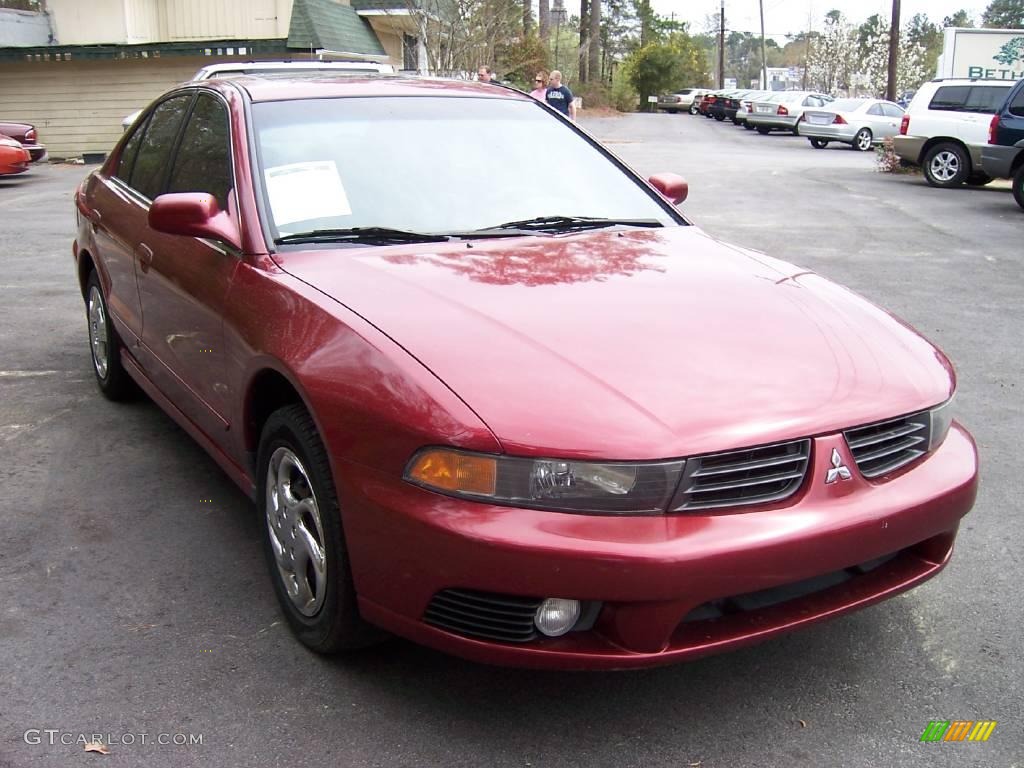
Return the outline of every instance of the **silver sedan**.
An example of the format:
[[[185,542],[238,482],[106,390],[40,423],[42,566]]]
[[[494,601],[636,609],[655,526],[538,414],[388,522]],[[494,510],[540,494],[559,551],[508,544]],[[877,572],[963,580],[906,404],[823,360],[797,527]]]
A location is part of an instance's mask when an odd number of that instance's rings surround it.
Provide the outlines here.
[[[823,150],[831,141],[845,143],[860,151],[867,151],[887,138],[898,134],[904,110],[893,102],[870,98],[850,98],[833,101],[824,108],[805,111],[797,124],[798,134],[807,137],[813,147]]]

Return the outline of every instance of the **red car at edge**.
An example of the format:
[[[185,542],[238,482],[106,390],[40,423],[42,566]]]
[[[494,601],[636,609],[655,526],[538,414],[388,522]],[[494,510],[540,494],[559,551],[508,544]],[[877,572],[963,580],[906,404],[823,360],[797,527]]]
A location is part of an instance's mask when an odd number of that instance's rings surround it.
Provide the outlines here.
[[[481,662],[548,668],[631,668],[675,662],[737,647],[870,605],[922,583],[949,563],[958,526],[977,495],[977,454],[971,435],[953,419],[954,373],[948,358],[911,328],[869,302],[805,269],[716,240],[691,224],[674,206],[686,197],[686,182],[669,173],[643,180],[578,127],[530,97],[505,87],[426,79],[210,80],[181,86],[152,103],[75,195],[78,225],[73,249],[87,313],[93,365],[100,391],[117,400],[140,388],[201,444],[258,506],[272,584],[294,634],[313,651],[333,652],[375,641],[383,630]]]

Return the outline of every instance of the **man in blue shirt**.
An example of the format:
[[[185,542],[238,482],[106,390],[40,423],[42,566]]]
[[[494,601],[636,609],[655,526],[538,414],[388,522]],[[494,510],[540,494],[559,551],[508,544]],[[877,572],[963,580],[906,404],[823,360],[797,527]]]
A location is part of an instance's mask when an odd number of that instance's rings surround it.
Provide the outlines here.
[[[570,89],[561,83],[562,73],[554,69],[550,74],[548,87],[545,96],[545,101],[552,107],[568,117],[575,122],[576,118],[576,109],[573,95]]]

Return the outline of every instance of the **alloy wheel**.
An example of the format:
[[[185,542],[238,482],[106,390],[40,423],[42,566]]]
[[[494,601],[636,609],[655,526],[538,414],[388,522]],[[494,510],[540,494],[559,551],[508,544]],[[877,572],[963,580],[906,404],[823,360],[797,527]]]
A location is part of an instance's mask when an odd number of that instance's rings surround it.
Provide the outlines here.
[[[107,320],[103,300],[98,287],[94,285],[90,289],[88,299],[88,320],[91,350],[93,362],[96,372],[100,379],[106,378],[108,370],[108,358],[109,350],[108,345]]]
[[[327,587],[327,564],[324,530],[317,501],[308,472],[294,452],[286,447],[278,447],[272,455],[267,469],[266,488],[266,521],[279,577],[291,602],[300,613],[308,617],[316,615],[323,605]]]
[[[869,130],[863,129],[855,136],[855,146],[858,151],[867,151],[871,149],[872,143],[872,136]]]
[[[960,157],[955,153],[949,150],[945,150],[935,154],[930,163],[929,169],[933,177],[941,182],[947,183],[952,181],[960,172]]]

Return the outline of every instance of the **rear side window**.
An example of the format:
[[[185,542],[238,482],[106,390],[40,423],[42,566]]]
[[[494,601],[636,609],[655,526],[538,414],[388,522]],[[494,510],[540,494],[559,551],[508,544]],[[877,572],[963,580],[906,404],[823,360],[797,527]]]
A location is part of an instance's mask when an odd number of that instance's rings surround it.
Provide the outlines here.
[[[965,106],[966,111],[993,113],[998,112],[1010,90],[1010,86],[1005,87],[972,87]]]
[[[884,114],[881,104],[874,104],[867,110],[867,114],[875,116],[883,116]]]
[[[174,163],[167,192],[203,192],[211,194],[215,197],[221,210],[226,210],[229,193],[233,187],[227,109],[218,98],[200,93],[187,124]]]
[[[906,111],[897,105],[889,103],[883,103],[881,107],[884,115],[890,117],[902,117]]]
[[[1024,117],[1024,88],[1020,88],[1012,100],[1009,106],[1009,112],[1016,116]]]
[[[937,89],[929,105],[929,109],[936,110],[944,110],[959,111],[963,110],[971,89],[971,86],[944,86]]]
[[[131,174],[141,141],[145,132],[147,120],[139,120],[136,125],[133,133],[125,144],[114,175],[127,184],[130,182]]]

